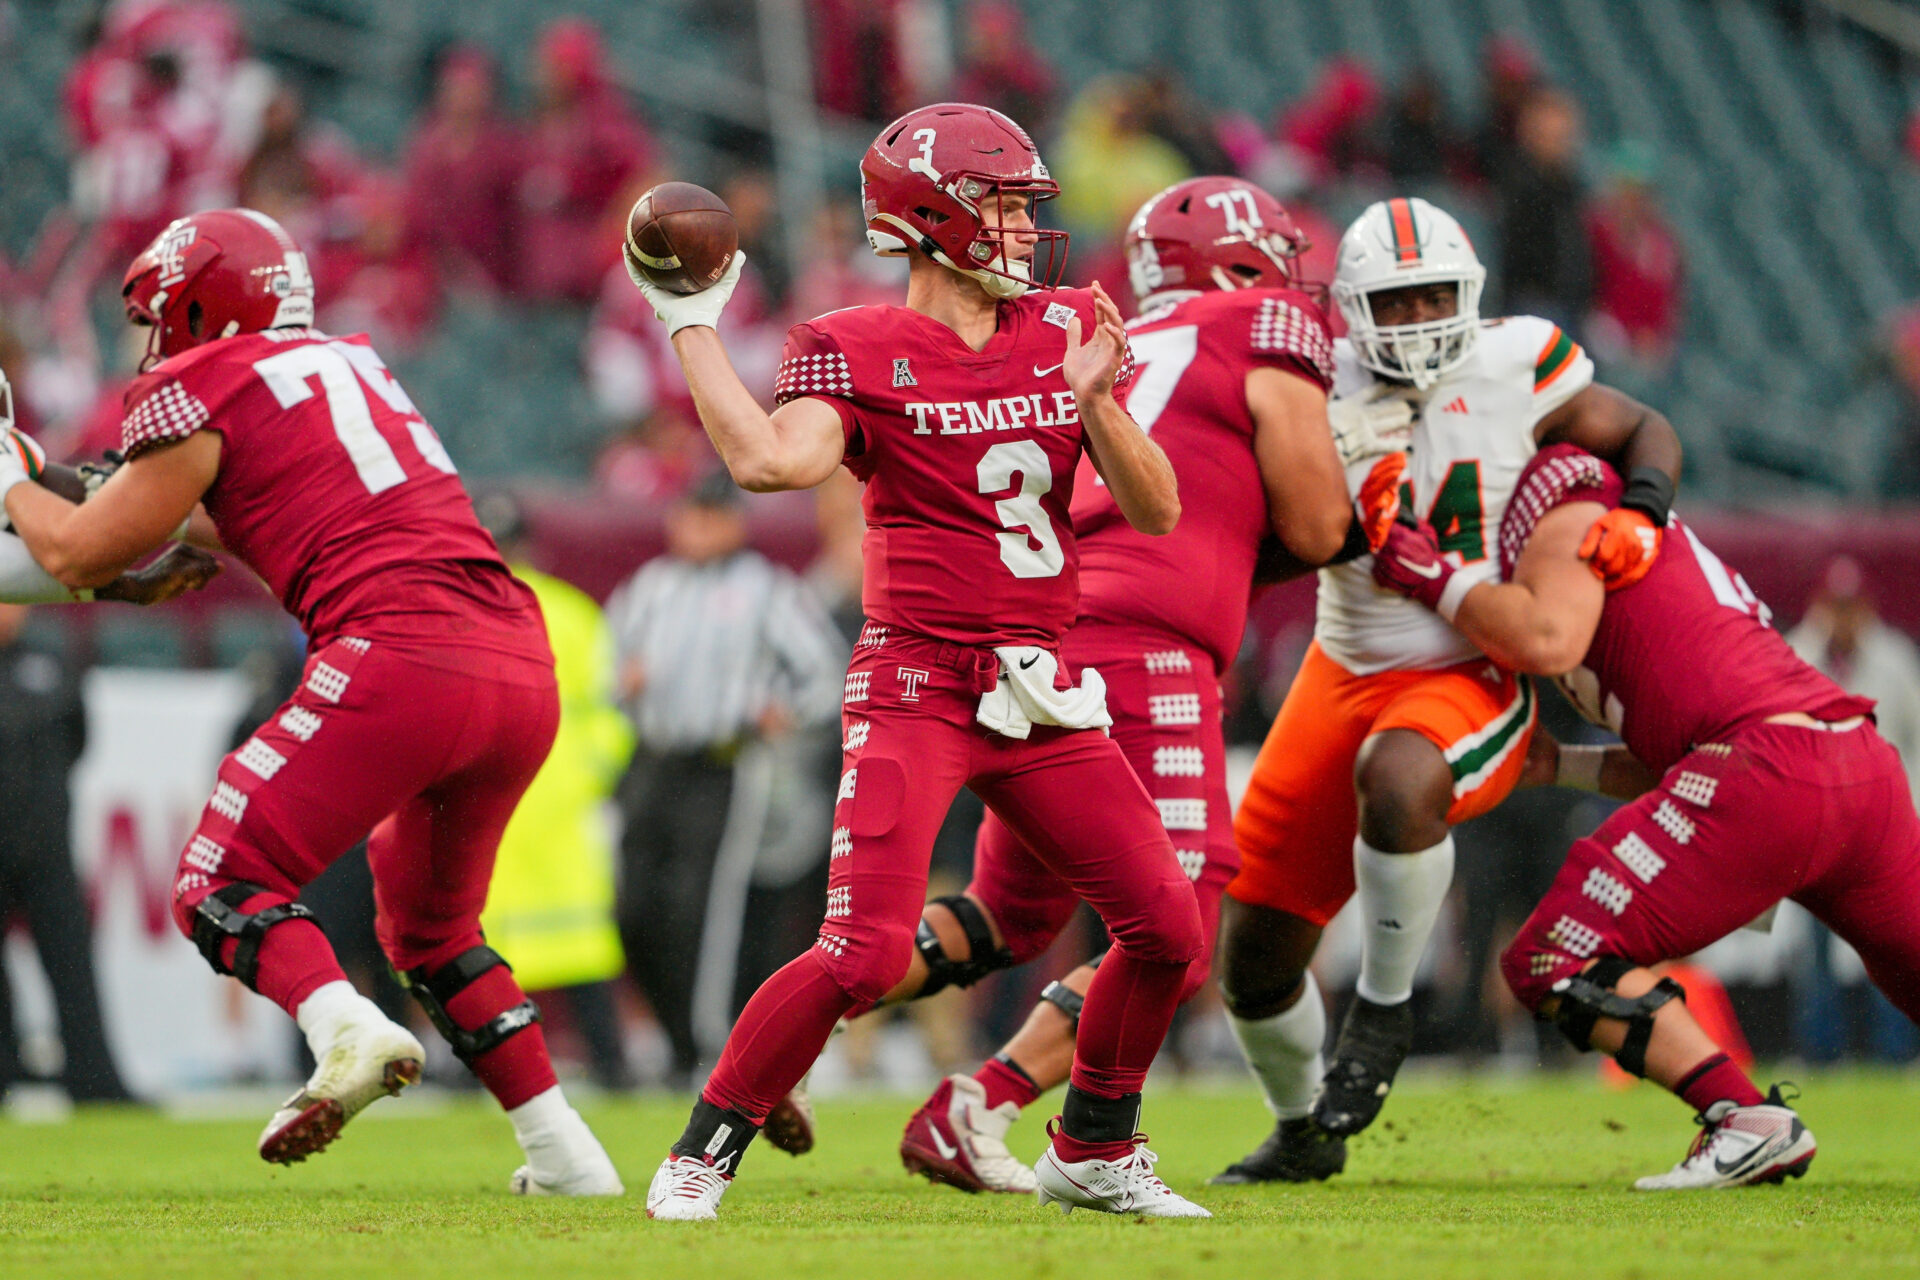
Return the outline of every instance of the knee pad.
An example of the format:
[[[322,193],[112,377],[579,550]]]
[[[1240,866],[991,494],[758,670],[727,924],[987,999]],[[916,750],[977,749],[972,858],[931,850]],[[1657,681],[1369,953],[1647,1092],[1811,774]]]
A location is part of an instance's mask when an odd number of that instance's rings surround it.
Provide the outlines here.
[[[823,932],[817,950],[823,952],[823,963],[829,974],[862,1010],[873,1006],[898,985],[907,972],[915,946],[915,936],[910,924],[887,922],[856,931],[851,938],[843,938]]]
[[[492,949],[482,944],[463,952],[437,968],[422,966],[407,970],[400,975],[403,983],[424,1009],[432,1023],[449,1044],[457,1057],[471,1068],[475,1060],[503,1044],[510,1037],[542,1021],[538,1006],[529,997],[497,1014],[478,1027],[469,1029],[459,1027],[448,1012],[448,1004],[481,976],[496,967],[512,968]]]
[[[241,911],[241,903],[271,890],[253,883],[236,881],[205,895],[196,906],[190,922],[190,938],[216,973],[233,976],[255,991],[259,950],[267,930],[290,920],[305,919],[320,927],[311,910],[296,902],[281,902],[251,913]],[[231,967],[221,958],[226,939],[239,939]]]
[[[1150,963],[1189,963],[1199,957],[1205,949],[1199,906],[1191,883],[1182,873],[1155,888],[1147,900],[1125,917],[1104,920],[1112,941],[1133,958]]]
[[[966,960],[956,961],[948,958],[932,925],[922,917],[915,934],[914,944],[928,967],[928,979],[915,998],[929,996],[949,986],[968,987],[992,973],[1012,966],[1016,960],[1010,949],[994,947],[992,927],[978,905],[964,895],[948,895],[931,900],[929,904],[944,907],[959,921],[967,939],[970,954]]]
[[[1627,1022],[1628,1030],[1622,1047],[1613,1057],[1622,1068],[1637,1077],[1645,1076],[1647,1049],[1653,1029],[1654,1013],[1673,998],[1685,999],[1685,990],[1671,978],[1662,978],[1641,996],[1629,998],[1618,995],[1613,989],[1622,976],[1638,966],[1620,957],[1603,956],[1583,973],[1561,979],[1553,985],[1537,1016],[1553,1021],[1579,1051],[1591,1049],[1591,1035],[1598,1018],[1605,1017]]]

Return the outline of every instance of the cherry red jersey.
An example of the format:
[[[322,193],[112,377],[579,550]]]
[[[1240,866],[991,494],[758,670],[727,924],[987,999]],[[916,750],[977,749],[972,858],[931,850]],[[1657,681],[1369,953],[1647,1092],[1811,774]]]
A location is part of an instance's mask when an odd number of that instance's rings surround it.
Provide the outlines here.
[[[536,601],[506,569],[490,537],[479,525],[446,450],[362,334],[338,339],[309,328],[281,328],[209,342],[172,357],[135,381],[127,392],[122,442],[129,459],[158,444],[210,429],[224,438],[218,475],[202,500],[226,547],[262,578],[301,624],[315,649],[340,636],[418,640],[485,649],[551,662]]]
[[[1071,515],[1081,554],[1081,618],[1146,628],[1176,636],[1211,654],[1218,671],[1229,666],[1242,640],[1258,544],[1271,526],[1244,386],[1250,370],[1270,365],[1301,376],[1324,390],[1333,384],[1332,338],[1323,313],[1305,295],[1291,290],[1253,289],[1229,292],[1205,292],[1147,313],[1129,323],[1129,341],[1138,364],[1128,409],[1166,452],[1178,476],[1183,515],[1173,532],[1152,538],[1131,528],[1088,461],[1078,479]]]
[[[998,305],[998,329],[982,351],[975,352],[944,324],[904,307],[866,306],[828,313],[790,329],[774,392],[778,403],[809,396],[834,406],[844,423],[847,466],[866,485],[863,606],[874,624],[971,645],[1031,643],[1054,647],[1075,616],[1078,600],[1078,556],[1069,509],[1085,433],[1062,372],[1068,319],[1079,315],[1084,339],[1095,327],[1091,294],[1083,290],[1036,291]],[[1134,369],[1129,353],[1116,380],[1115,395],[1124,402]]]
[[[1723,564],[1677,516],[1669,521],[1655,565],[1639,583],[1609,594],[1584,662],[1559,682],[1584,716],[1615,731],[1640,761],[1664,773],[1698,745],[1723,741],[1735,729],[1776,714],[1798,711],[1833,721],[1871,712],[1874,701],[1849,694],[1797,656],[1768,624],[1770,612],[1738,574]],[[1508,578],[1537,521],[1551,508],[1571,500],[1616,504],[1623,490],[1618,474],[1591,455],[1564,444],[1540,451],[1524,471],[1500,528],[1502,573]]]

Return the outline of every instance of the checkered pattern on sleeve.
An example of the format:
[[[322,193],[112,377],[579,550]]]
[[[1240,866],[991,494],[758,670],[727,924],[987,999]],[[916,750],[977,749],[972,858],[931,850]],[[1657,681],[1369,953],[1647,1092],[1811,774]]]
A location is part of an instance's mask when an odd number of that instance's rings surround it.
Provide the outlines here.
[[[1115,388],[1125,387],[1132,382],[1136,372],[1136,362],[1130,342],[1123,349],[1122,364],[1115,377],[1114,384]]]
[[[127,415],[122,428],[122,450],[130,460],[154,445],[185,438],[206,425],[210,416],[206,405],[175,380],[165,383],[146,397]]]
[[[1255,351],[1280,353],[1293,356],[1315,372],[1330,386],[1334,375],[1332,342],[1325,324],[1305,309],[1283,297],[1269,296],[1264,299],[1254,317],[1250,337],[1250,346]]]
[[[842,352],[814,344],[814,350],[804,351],[790,339],[777,374],[774,391],[776,404],[784,404],[793,399],[815,395],[850,397],[854,389],[848,361]]]
[[[1510,579],[1520,554],[1539,521],[1554,507],[1573,500],[1598,501],[1612,507],[1623,492],[1618,476],[1597,457],[1569,445],[1555,445],[1539,452],[1522,473],[1501,523],[1499,545],[1502,579]]]

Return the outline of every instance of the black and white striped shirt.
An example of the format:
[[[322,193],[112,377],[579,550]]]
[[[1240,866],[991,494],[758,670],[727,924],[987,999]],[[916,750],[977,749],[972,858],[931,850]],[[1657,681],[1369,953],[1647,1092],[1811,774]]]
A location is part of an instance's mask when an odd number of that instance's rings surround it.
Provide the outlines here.
[[[809,589],[794,574],[754,551],[746,550],[703,565],[665,554],[647,563],[609,598],[606,613],[621,664],[637,658],[646,676],[641,693],[624,705],[644,746],[656,750],[690,750],[730,742],[751,733],[767,707],[782,705],[799,724],[819,724],[837,715],[848,652],[845,643]]]

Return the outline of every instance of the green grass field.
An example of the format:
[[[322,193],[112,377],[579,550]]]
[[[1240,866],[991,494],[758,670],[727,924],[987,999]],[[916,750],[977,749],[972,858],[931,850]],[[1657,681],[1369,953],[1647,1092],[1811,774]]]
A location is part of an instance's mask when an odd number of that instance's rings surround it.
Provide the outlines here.
[[[604,1103],[587,1112],[630,1185],[620,1201],[526,1201],[503,1190],[518,1155],[504,1120],[479,1101],[382,1103],[354,1124],[330,1153],[287,1171],[262,1164],[251,1151],[259,1120],[184,1121],[108,1109],[52,1125],[0,1121],[0,1277],[174,1276],[210,1280],[307,1276],[466,1280],[489,1276],[898,1277],[902,1280],[1225,1276],[1230,1277],[1685,1277],[1823,1273],[1836,1277],[1920,1275],[1920,1134],[1913,1076],[1851,1074],[1807,1076],[1802,1109],[1821,1146],[1810,1176],[1786,1187],[1659,1198],[1627,1191],[1631,1177],[1673,1164],[1692,1132],[1683,1106],[1650,1088],[1607,1093],[1585,1075],[1510,1086],[1420,1078],[1403,1085],[1377,1129],[1354,1143],[1348,1174],[1324,1186],[1221,1190],[1201,1184],[1265,1133],[1263,1115],[1250,1091],[1150,1091],[1146,1118],[1166,1179],[1213,1210],[1213,1222],[1142,1222],[1080,1212],[1067,1219],[1016,1197],[968,1197],[906,1176],[893,1146],[912,1101],[892,1097],[823,1104],[821,1147],[800,1160],[756,1147],[714,1225],[650,1224],[641,1205],[646,1180],[686,1115],[680,1100]],[[1041,1149],[1039,1108],[1014,1131],[1016,1152]]]

